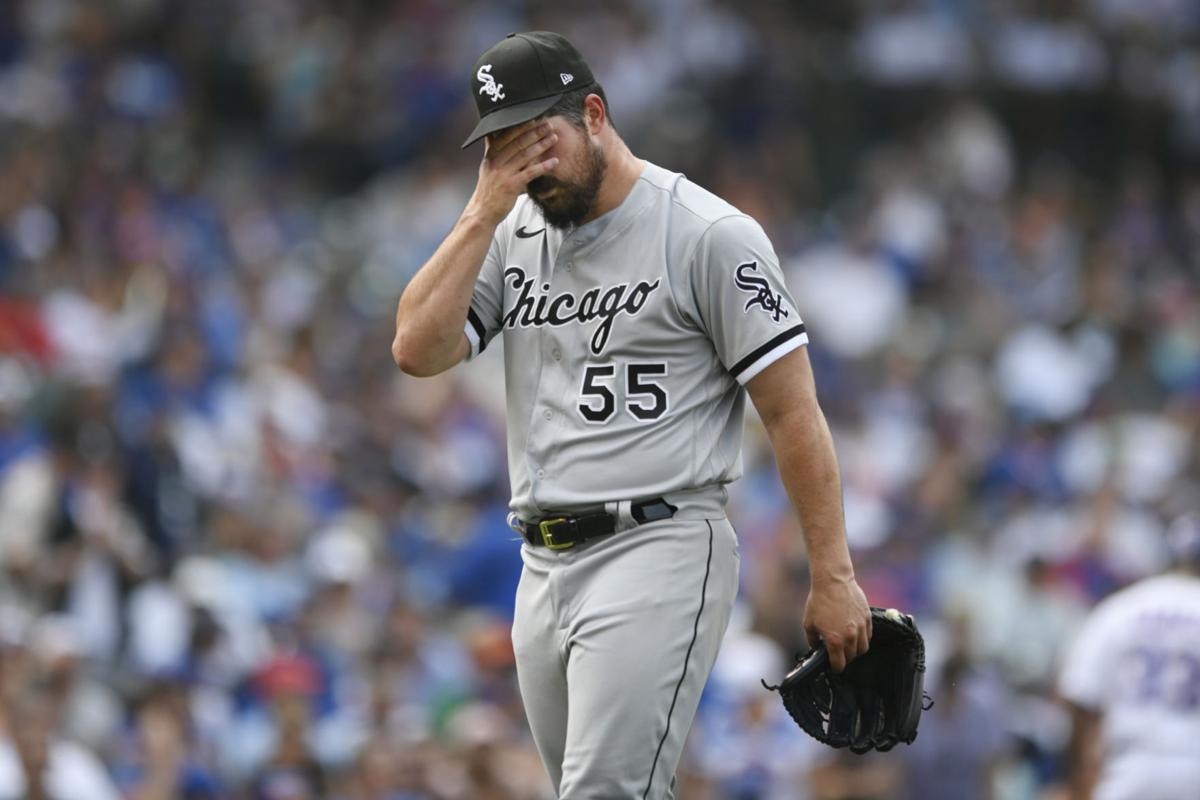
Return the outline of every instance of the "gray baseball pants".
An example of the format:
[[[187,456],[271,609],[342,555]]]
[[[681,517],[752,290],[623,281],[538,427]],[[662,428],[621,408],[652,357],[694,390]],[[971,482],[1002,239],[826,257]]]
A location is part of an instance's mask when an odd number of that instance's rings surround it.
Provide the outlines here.
[[[535,743],[558,797],[564,800],[673,800],[675,771],[703,689],[728,624],[737,591],[739,558],[735,531],[710,493],[698,501],[672,496],[667,499],[681,507],[673,518],[637,526],[628,515],[628,502],[618,505],[619,532],[561,551],[522,546],[524,568],[516,599],[513,639],[520,690]]]

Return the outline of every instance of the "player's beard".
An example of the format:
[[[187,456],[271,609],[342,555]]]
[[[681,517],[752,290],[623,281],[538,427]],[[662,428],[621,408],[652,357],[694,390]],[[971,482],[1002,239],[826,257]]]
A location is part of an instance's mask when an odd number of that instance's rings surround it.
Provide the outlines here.
[[[597,144],[592,143],[577,159],[575,166],[582,177],[578,180],[563,180],[546,174],[528,183],[527,192],[531,199],[541,212],[547,224],[561,230],[575,227],[592,212],[607,168],[607,162],[603,149]],[[538,193],[557,186],[559,190],[546,198],[538,198]]]

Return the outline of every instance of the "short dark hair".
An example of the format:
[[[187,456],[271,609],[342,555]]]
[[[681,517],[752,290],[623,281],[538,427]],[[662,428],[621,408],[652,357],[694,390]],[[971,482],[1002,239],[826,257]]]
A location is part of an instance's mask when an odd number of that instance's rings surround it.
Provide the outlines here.
[[[545,117],[562,116],[579,129],[585,129],[584,116],[585,99],[592,94],[596,94],[603,103],[608,121],[612,124],[611,112],[604,89],[599,83],[593,83],[567,92],[549,109],[542,115]]]

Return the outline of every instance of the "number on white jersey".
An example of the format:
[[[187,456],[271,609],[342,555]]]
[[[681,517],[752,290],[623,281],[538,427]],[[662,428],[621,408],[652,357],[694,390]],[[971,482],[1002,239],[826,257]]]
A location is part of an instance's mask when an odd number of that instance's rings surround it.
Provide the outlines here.
[[[1134,702],[1145,705],[1154,705],[1180,711],[1192,712],[1200,708],[1200,660],[1192,653],[1142,646],[1129,649],[1125,654],[1125,663],[1133,665],[1135,679],[1129,687]]]

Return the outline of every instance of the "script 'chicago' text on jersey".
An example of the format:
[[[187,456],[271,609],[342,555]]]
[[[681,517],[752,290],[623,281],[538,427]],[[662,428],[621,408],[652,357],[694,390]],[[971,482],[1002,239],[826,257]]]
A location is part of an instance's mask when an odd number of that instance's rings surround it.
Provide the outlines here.
[[[591,337],[590,348],[593,354],[600,355],[609,340],[615,318],[622,313],[633,316],[641,311],[652,293],[658,289],[661,281],[640,281],[630,289],[629,283],[618,283],[607,288],[597,287],[588,290],[578,299],[570,290],[550,297],[548,283],[541,284],[541,293],[534,293],[535,278],[529,277],[521,267],[509,266],[504,273],[506,281],[517,294],[515,303],[503,316],[502,325],[508,328],[521,327],[562,326],[575,322],[586,324],[597,319],[601,320]]]

